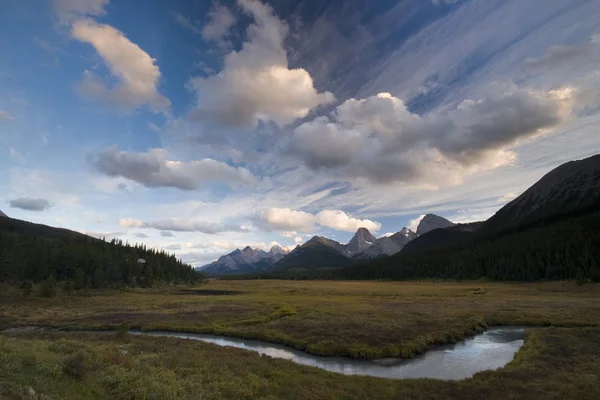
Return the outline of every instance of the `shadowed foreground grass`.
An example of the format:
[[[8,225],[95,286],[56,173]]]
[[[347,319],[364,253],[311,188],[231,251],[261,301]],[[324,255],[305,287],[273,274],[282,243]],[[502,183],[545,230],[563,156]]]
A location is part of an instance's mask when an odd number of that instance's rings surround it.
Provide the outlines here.
[[[457,341],[488,325],[524,325],[574,327],[600,327],[600,285],[578,286],[571,282],[533,283],[529,284],[476,282],[384,282],[270,281],[219,281],[195,288],[162,287],[157,289],[90,292],[84,295],[60,295],[51,299],[34,296],[25,300],[17,289],[0,291],[0,329],[17,326],[36,325],[81,329],[115,329],[123,325],[143,329],[210,333],[250,338],[285,344],[316,354],[349,356],[358,358],[411,357],[433,345]]]
[[[413,380],[399,381],[334,374],[313,368],[296,365],[289,361],[269,358],[247,351],[180,339],[144,337],[103,333],[88,334],[63,332],[10,335],[0,334],[0,399],[105,399],[403,399],[600,399],[600,328],[549,328],[528,332],[524,346],[512,362],[502,369],[480,373],[471,379],[459,381]]]

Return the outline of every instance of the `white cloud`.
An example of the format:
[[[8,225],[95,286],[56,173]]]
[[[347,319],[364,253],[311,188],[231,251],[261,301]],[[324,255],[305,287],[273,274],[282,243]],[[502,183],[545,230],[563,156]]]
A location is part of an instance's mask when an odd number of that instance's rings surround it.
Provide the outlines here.
[[[194,220],[185,218],[173,218],[146,222],[138,219],[127,218],[123,218],[118,221],[119,225],[125,228],[150,228],[160,230],[163,237],[173,237],[170,231],[183,232],[199,232],[207,234],[214,234],[224,232],[245,232],[248,230],[238,225],[216,223]]]
[[[314,215],[306,212],[293,210],[286,208],[273,208],[259,212],[255,220],[258,227],[265,230],[292,230],[304,232],[313,230],[315,226],[315,222]]]
[[[294,242],[297,244],[299,244],[303,242],[305,240],[301,237],[299,236],[295,236],[297,237],[294,237]]]
[[[54,8],[62,24],[70,24],[73,20],[87,16],[99,16],[107,14],[104,8],[107,6],[110,0],[54,0]]]
[[[256,179],[248,169],[240,167],[232,167],[226,163],[210,159],[205,159],[188,162],[182,162],[167,160],[165,151],[161,149],[152,149],[146,153],[135,153],[120,151],[115,145],[89,159],[95,169],[111,177],[122,177],[139,183],[149,187],[172,187],[184,190],[197,190],[201,184],[211,182],[226,182],[233,185],[256,183]]]
[[[363,220],[352,217],[340,210],[324,210],[315,215],[306,212],[293,210],[286,208],[272,208],[258,213],[254,219],[255,224],[261,229],[268,231],[273,230],[287,230],[294,229],[294,231],[307,232],[314,230],[316,224],[318,225],[341,231],[353,232],[361,227],[365,227],[370,230],[376,231],[382,227],[380,223],[366,219]]]
[[[205,24],[201,31],[202,36],[206,40],[220,41],[223,37],[227,35],[231,27],[235,22],[235,18],[228,8],[219,4],[214,4],[213,9],[208,14],[208,23]]]
[[[136,44],[132,42],[116,29],[108,25],[99,24],[91,19],[81,19],[74,22],[71,29],[71,34],[74,39],[91,44],[96,50],[112,74],[120,82],[111,88],[88,71],[84,72],[82,80],[78,85],[78,89],[85,97],[103,102],[127,110],[148,104],[154,111],[166,111],[170,106],[170,102],[159,93],[157,88],[161,75],[155,59],[150,56]]]
[[[292,238],[298,235],[296,231],[285,231],[280,233],[282,237],[288,238]]]
[[[354,232],[362,227],[369,229],[371,231],[378,231],[381,227],[380,223],[366,219],[362,220],[356,218],[352,218],[341,210],[324,210],[315,215],[316,220],[319,225],[331,228],[336,230],[350,232]]]
[[[255,127],[259,119],[271,120],[281,124],[287,124],[305,116],[317,105],[331,103],[335,99],[330,92],[318,93],[308,72],[301,68],[289,69],[284,40],[288,32],[288,26],[275,15],[271,7],[256,0],[238,0],[239,5],[255,21],[247,28],[247,40],[240,51],[233,51],[226,55],[222,72],[207,78],[197,77],[190,80],[190,87],[197,93],[197,104],[193,112],[196,118],[205,123],[229,126]]]
[[[22,197],[16,199],[10,200],[9,203],[12,208],[18,208],[23,210],[32,211],[43,211],[50,208],[50,204],[48,200],[41,198],[34,198]]]
[[[478,100],[464,100],[456,108],[449,111],[438,111],[421,116],[410,112],[402,100],[384,92],[362,100],[350,99],[340,105],[330,117],[320,117],[300,125],[294,131],[289,151],[296,154],[311,169],[333,169],[348,177],[362,177],[375,182],[417,182],[421,184],[443,182],[460,182],[462,176],[483,169],[491,169],[515,163],[515,154],[508,150],[521,140],[546,133],[570,116],[581,101],[580,91],[568,87],[548,92],[537,92],[517,87],[511,84],[492,84],[488,88],[485,96]]]
[[[418,225],[425,216],[425,214],[423,214],[418,217],[412,220],[411,219],[407,225],[407,228],[416,233]]]

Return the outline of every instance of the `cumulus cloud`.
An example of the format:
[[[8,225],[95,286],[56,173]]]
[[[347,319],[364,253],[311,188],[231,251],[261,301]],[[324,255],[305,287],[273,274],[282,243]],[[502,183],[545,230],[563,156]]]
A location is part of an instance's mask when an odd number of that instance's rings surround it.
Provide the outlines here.
[[[160,230],[163,237],[173,237],[172,233],[167,231],[186,232],[199,232],[209,234],[215,234],[225,232],[247,232],[247,229],[238,225],[230,224],[224,224],[201,221],[195,221],[190,219],[174,218],[152,221],[145,221],[129,218],[123,218],[118,221],[119,225],[126,228],[150,228]]]
[[[315,219],[319,225],[331,228],[340,231],[353,232],[362,227],[366,228],[372,231],[378,231],[381,227],[380,223],[366,219],[361,220],[350,216],[340,210],[324,210],[315,215]]]
[[[152,149],[145,153],[137,153],[121,151],[115,145],[89,159],[90,163],[97,171],[112,177],[122,177],[140,183],[147,187],[172,187],[184,190],[197,190],[201,184],[211,182],[226,182],[232,185],[256,183],[257,179],[251,172],[242,167],[232,167],[226,163],[210,159],[205,159],[188,162],[182,162],[167,160],[164,149]]]
[[[304,232],[313,230],[315,226],[315,220],[314,215],[306,212],[293,210],[286,208],[272,208],[270,209],[259,212],[255,219],[255,222],[258,227],[264,230],[285,230],[287,231],[292,230]]]
[[[134,236],[138,238],[146,238],[150,237],[146,234],[141,232],[136,232],[138,233],[134,233]]]
[[[77,19],[87,16],[101,16],[106,14],[105,8],[108,4],[110,0],[54,0],[54,8],[62,24],[68,24]]]
[[[10,200],[9,203],[12,208],[18,208],[23,210],[32,211],[43,211],[50,208],[50,204],[48,200],[41,198],[32,198],[22,197],[12,200]]]
[[[521,140],[545,133],[569,117],[580,100],[577,89],[567,88],[546,92],[536,92],[518,87],[512,84],[492,84],[482,98],[475,100],[464,100],[456,108],[449,111],[436,111],[422,116],[410,112],[402,100],[386,92],[364,99],[350,99],[341,104],[329,117],[323,116],[304,123],[294,129],[289,151],[297,156],[311,169],[336,169],[346,176],[362,177],[375,182],[404,181],[425,183],[429,178],[447,181],[450,174],[460,175],[478,169],[489,169],[515,162],[515,154],[507,150]]]
[[[0,120],[11,121],[13,120],[13,118],[9,112],[0,110]]]
[[[87,98],[100,101],[127,110],[145,105],[149,105],[154,111],[164,111],[170,107],[170,102],[160,94],[157,88],[161,75],[160,71],[155,59],[150,56],[136,44],[132,42],[118,30],[108,25],[100,24],[90,19],[79,19],[72,24],[71,36],[79,41],[91,44],[119,83],[109,88],[105,83],[88,71],[84,72],[82,80],[78,85],[79,92]]]
[[[350,216],[341,210],[324,210],[315,215],[306,212],[294,210],[287,208],[273,208],[259,212],[255,217],[254,221],[257,227],[266,231],[277,230],[286,230],[288,234],[292,228],[294,231],[307,232],[314,230],[315,226],[318,225],[341,231],[354,232],[360,227],[364,227],[370,230],[376,231],[382,227],[380,223],[366,219],[361,220]]]
[[[237,0],[240,7],[255,21],[247,28],[247,40],[240,51],[233,51],[225,56],[223,69],[217,74],[207,78],[197,77],[190,80],[190,87],[197,93],[197,103],[193,113],[198,120],[206,123],[232,127],[255,127],[259,120],[270,120],[284,125],[306,116],[314,107],[332,102],[334,98],[330,92],[318,93],[308,72],[301,68],[289,69],[284,41],[288,33],[288,26],[275,15],[271,7],[256,0]]]

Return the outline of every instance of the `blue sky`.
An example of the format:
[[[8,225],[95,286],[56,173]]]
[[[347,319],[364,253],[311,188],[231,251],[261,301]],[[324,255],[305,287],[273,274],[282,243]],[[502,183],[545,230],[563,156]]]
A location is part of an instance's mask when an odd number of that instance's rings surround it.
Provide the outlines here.
[[[35,8],[19,0],[2,0],[0,30],[0,210],[13,217],[164,248],[199,266],[238,247],[295,246],[317,233],[345,242],[363,225],[379,236],[414,225],[419,216],[430,211],[459,223],[485,219],[558,164],[600,152],[598,101],[600,82],[600,3],[593,0],[493,0],[315,1],[307,0],[165,1],[47,0]]]

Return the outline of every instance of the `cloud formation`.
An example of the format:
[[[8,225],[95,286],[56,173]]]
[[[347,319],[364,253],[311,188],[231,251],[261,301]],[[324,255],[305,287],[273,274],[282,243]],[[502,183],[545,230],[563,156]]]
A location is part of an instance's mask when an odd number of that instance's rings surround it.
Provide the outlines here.
[[[108,4],[110,0],[54,0],[54,8],[62,24],[70,24],[73,20],[87,16],[101,16],[106,14],[105,8]]]
[[[32,198],[22,197],[12,200],[10,200],[9,203],[12,208],[18,208],[23,210],[32,211],[37,211],[35,212],[43,211],[50,208],[50,204],[48,200],[41,198]]]
[[[240,51],[233,51],[225,56],[223,69],[217,74],[207,78],[197,77],[190,80],[190,86],[197,95],[197,104],[193,111],[195,118],[201,122],[228,127],[255,127],[259,120],[272,120],[283,126],[305,116],[318,105],[330,103],[335,99],[330,92],[318,93],[308,72],[303,69],[289,69],[284,41],[288,33],[288,26],[275,15],[271,7],[256,0],[238,0],[239,6],[255,21],[247,28],[247,40]]]
[[[122,177],[139,183],[147,187],[172,187],[184,190],[197,190],[202,183],[217,182],[225,182],[231,185],[250,184],[257,181],[250,171],[241,167],[232,167],[226,163],[210,159],[205,159],[188,162],[182,162],[167,160],[164,149],[152,149],[145,153],[137,153],[120,151],[117,146],[113,146],[89,159],[94,169],[106,175],[113,177]]]
[[[380,223],[366,219],[358,219],[352,217],[340,210],[324,210],[314,215],[307,212],[292,210],[288,208],[271,208],[260,212],[254,217],[254,222],[257,227],[265,231],[280,230],[284,230],[284,236],[289,237],[290,231],[309,232],[314,230],[317,225],[341,231],[353,232],[362,227],[375,231],[379,230],[381,226]]]
[[[289,150],[303,161],[305,165],[314,170],[326,169],[339,171],[343,175],[351,177],[362,177],[375,182],[425,182],[431,177],[446,179],[449,173],[465,173],[477,168],[489,169],[514,162],[514,154],[507,150],[521,140],[548,132],[570,115],[577,106],[578,91],[571,88],[564,88],[548,92],[536,92],[508,84],[494,84],[489,86],[484,96],[477,100],[464,100],[450,111],[437,111],[421,116],[410,112],[402,100],[384,92],[364,99],[350,99],[339,105],[330,117],[323,116],[302,124],[294,130]]]
[[[584,63],[596,63],[600,60],[600,56],[596,45],[598,44],[595,35],[589,41],[582,43],[571,45],[565,45],[553,46],[547,49],[546,53],[541,58],[531,58],[525,61],[524,66],[533,72],[537,72],[556,67],[573,64],[580,65]]]
[[[190,220],[191,219],[173,218],[146,222],[141,220],[129,218],[123,218],[118,221],[119,225],[125,228],[150,228],[160,230],[163,237],[172,237],[171,232],[167,232],[165,231],[186,232],[199,232],[209,234],[215,234],[225,232],[247,232],[247,229],[238,225],[230,224],[224,224]]]
[[[208,14],[208,21],[201,30],[202,37],[206,40],[220,41],[223,37],[227,35],[231,27],[235,22],[235,18],[228,8],[219,4],[214,4],[212,9]]]
[[[91,44],[102,59],[111,73],[119,81],[114,87],[109,87],[89,71],[85,71],[81,81],[78,85],[78,90],[84,97],[94,100],[101,101],[113,106],[127,110],[146,105],[155,111],[166,111],[170,106],[170,102],[160,94],[157,87],[160,79],[161,73],[155,59],[151,57],[136,44],[127,39],[121,32],[111,26],[98,23],[90,19],[79,19],[73,23],[71,30],[71,36],[79,41]]]

